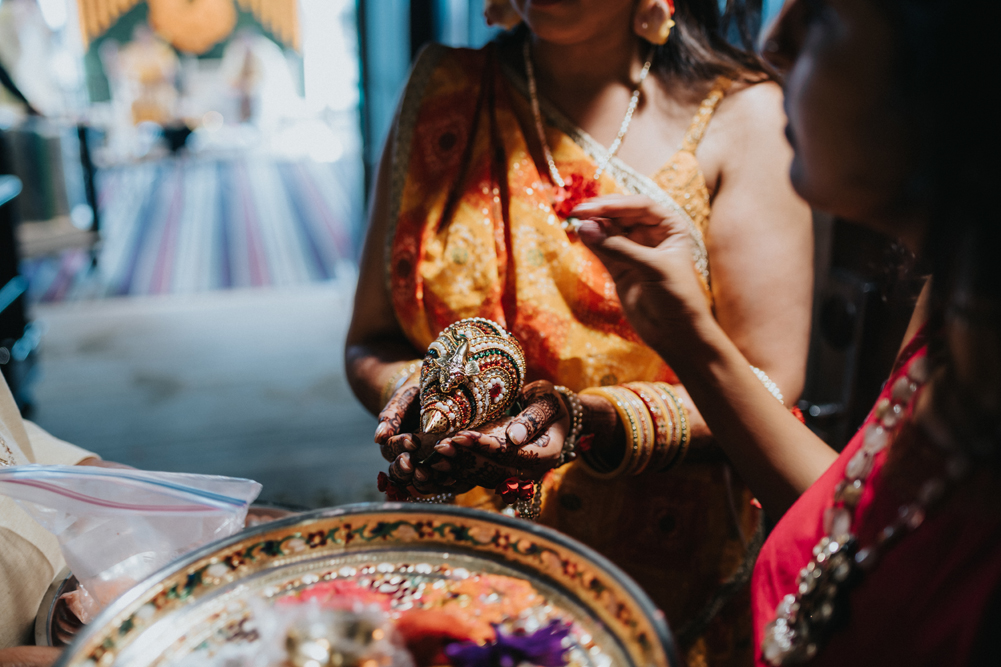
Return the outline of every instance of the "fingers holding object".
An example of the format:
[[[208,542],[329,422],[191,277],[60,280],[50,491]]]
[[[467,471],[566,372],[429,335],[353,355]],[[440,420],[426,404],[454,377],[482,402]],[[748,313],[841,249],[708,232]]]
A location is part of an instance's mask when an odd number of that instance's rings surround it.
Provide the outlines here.
[[[389,466],[389,475],[391,479],[399,485],[404,487],[409,486],[414,477],[415,469],[409,453],[403,453],[396,457]]]
[[[412,483],[415,488],[422,494],[432,494],[440,492],[440,487],[435,481],[435,472],[428,466],[424,464],[417,464],[414,468]]]
[[[453,458],[456,454],[456,448],[451,438],[446,438],[439,442],[434,447],[434,452],[445,458]]]
[[[645,225],[655,225],[668,216],[668,211],[645,195],[607,195],[588,200],[578,205],[571,211],[570,215],[582,219],[609,218],[615,219],[624,226]]]
[[[532,441],[544,432],[550,425],[566,416],[567,412],[559,395],[552,384],[546,381],[537,381],[527,386],[523,392],[523,399],[526,404],[524,408],[511,422],[507,427],[505,433],[507,441],[513,446],[520,447]]]
[[[415,385],[406,385],[393,394],[388,403],[378,415],[379,423],[375,432],[375,443],[384,444],[386,440],[400,433],[401,427],[409,412],[417,406],[417,399],[419,395],[419,387]]]
[[[380,450],[383,457],[388,461],[392,461],[405,452],[410,453],[416,452],[419,449],[420,443],[416,435],[412,434],[404,434],[391,437],[385,443],[380,445]]]
[[[490,479],[498,476],[491,473],[505,467],[499,480],[518,474],[518,470],[544,470],[551,467],[548,456],[544,459],[539,452],[548,452],[548,446],[552,439],[548,433],[543,433],[527,445],[520,447],[512,446],[507,440],[503,433],[487,434],[464,430],[451,439],[458,451],[452,462],[453,473],[463,478],[471,478],[474,470],[479,480],[484,477],[484,471],[491,471]],[[479,486],[491,486],[482,481],[477,481]]]
[[[450,474],[451,463],[433,455],[429,459],[415,465],[412,485],[421,494],[433,494],[449,492],[463,492],[466,488],[460,488],[456,485],[457,480]],[[441,466],[445,466],[444,470]]]

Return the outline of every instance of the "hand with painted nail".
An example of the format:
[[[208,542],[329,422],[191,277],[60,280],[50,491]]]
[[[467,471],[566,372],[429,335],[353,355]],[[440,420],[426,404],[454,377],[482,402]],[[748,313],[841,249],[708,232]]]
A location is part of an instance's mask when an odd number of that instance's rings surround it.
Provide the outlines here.
[[[570,429],[570,416],[561,396],[550,382],[538,381],[525,386],[520,401],[522,408],[516,415],[483,425],[476,430],[463,431],[438,443],[433,449],[442,462],[448,462],[447,474],[461,484],[494,488],[505,479],[514,476],[537,479],[558,464],[564,441]],[[433,465],[434,470],[442,470],[443,466]]]
[[[522,409],[517,414],[438,441],[434,436],[417,433],[400,433],[387,436],[379,446],[383,457],[391,463],[388,474],[393,481],[414,493],[429,494],[448,492],[462,493],[477,485],[492,488],[508,477],[527,475],[536,479],[558,464],[564,440],[569,432],[570,416],[561,396],[549,381],[536,381],[524,387],[519,403]],[[384,413],[390,410],[392,400]]]
[[[550,439],[550,445],[557,443],[561,449],[563,441],[569,431],[571,417],[562,397],[551,382],[540,380],[524,386],[520,399],[521,411],[514,416],[505,428],[505,438],[511,446],[520,448],[532,443],[538,449],[540,436],[547,435]],[[544,451],[548,452],[552,447],[548,445]]]
[[[374,441],[381,446],[385,446],[390,438],[409,432],[416,431],[419,423],[419,373],[416,373],[397,389],[378,416],[379,422],[376,429]]]

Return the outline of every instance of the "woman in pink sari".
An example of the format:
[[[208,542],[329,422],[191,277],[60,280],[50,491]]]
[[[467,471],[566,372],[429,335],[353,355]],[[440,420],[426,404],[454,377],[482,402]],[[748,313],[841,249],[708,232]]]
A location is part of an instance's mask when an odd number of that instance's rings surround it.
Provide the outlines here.
[[[996,205],[998,125],[992,121],[975,124],[976,112],[965,100],[1001,66],[993,41],[999,3],[977,2],[958,7],[943,0],[794,0],[765,48],[775,63],[787,68],[788,134],[796,152],[790,174],[798,192],[816,206],[900,237],[932,271],[888,382],[864,425],[840,456],[777,406],[747,369],[747,362],[700,301],[686,241],[671,217],[650,202],[634,202],[627,212],[618,202],[597,200],[576,210],[591,219],[580,232],[610,270],[625,309],[637,331],[674,368],[731,461],[777,523],[757,561],[752,582],[756,661],[760,665],[809,664],[936,665],[999,664],[1001,619],[1001,303],[1001,232]]]

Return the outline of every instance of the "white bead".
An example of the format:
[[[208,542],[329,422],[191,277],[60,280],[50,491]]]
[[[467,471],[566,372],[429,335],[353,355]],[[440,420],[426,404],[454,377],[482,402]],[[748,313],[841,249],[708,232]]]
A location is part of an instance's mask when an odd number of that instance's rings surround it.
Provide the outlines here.
[[[874,455],[886,447],[889,441],[889,435],[885,429],[880,426],[870,425],[867,429],[864,438],[863,446],[868,453]],[[887,417],[894,413],[888,412]]]
[[[787,617],[791,617],[798,611],[799,607],[795,596],[791,594],[787,594],[780,603],[777,608],[776,612],[778,616]]]
[[[829,508],[825,512],[824,519],[825,531],[835,539],[831,542],[831,546],[835,546],[835,553],[841,544],[837,544],[847,538],[850,534],[852,522],[852,516],[845,508]]]
[[[886,413],[889,410],[891,403],[889,399],[884,397],[877,402],[874,412],[877,419],[881,419]]]
[[[871,471],[872,467],[872,456],[863,450],[859,450],[849,461],[846,467],[845,474],[849,479],[866,479]]]
[[[897,402],[902,403],[909,401],[917,387],[908,377],[900,377],[894,382],[891,394],[893,399]]]

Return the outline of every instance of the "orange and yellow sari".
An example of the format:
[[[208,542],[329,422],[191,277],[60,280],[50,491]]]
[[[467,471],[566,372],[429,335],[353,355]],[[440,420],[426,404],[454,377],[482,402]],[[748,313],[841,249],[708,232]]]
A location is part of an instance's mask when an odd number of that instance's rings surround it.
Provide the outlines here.
[[[604,267],[580,241],[567,235],[552,209],[550,180],[533,157],[517,112],[528,108],[523,77],[499,64],[494,45],[477,50],[427,48],[416,64],[402,103],[392,149],[391,211],[386,253],[389,287],[398,322],[416,349],[425,349],[451,322],[474,316],[494,319],[520,339],[528,360],[528,380],[544,379],[576,389],[642,380],[677,382],[675,375],[653,351],[642,343],[623,315],[613,282]],[[606,481],[593,479],[578,462],[563,467],[547,476],[541,521],[578,539],[610,558],[638,581],[664,611],[692,665],[750,664],[751,633],[746,583],[760,519],[745,488],[720,458],[712,462],[687,462],[672,471]],[[703,104],[678,153],[652,178],[638,174],[615,158],[598,181],[599,193],[640,192],[677,211],[692,223],[693,258],[708,288],[710,277],[703,239],[709,218],[709,193],[693,152],[728,82],[720,81]],[[545,103],[549,143],[560,173],[592,176],[604,149]],[[459,502],[483,507],[490,497],[473,492]]]

